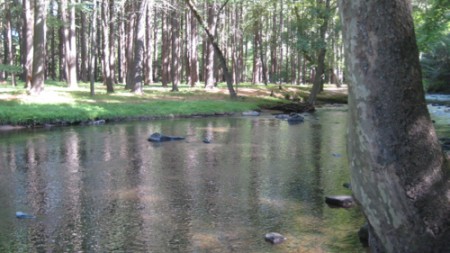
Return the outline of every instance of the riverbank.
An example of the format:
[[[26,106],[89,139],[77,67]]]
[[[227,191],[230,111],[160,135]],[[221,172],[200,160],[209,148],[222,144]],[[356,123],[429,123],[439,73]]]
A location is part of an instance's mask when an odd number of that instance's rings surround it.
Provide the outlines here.
[[[145,86],[143,94],[132,94],[121,86],[116,86],[116,92],[107,94],[102,84],[96,84],[96,96],[90,96],[89,85],[81,83],[77,89],[70,89],[60,82],[48,82],[43,93],[38,96],[29,96],[21,86],[13,87],[6,85],[0,85],[0,130],[7,130],[21,128],[43,127],[86,124],[102,124],[108,122],[161,119],[159,118],[214,116],[228,115],[250,110],[256,110],[282,103],[286,103],[294,101],[301,102],[308,96],[310,87],[306,86],[282,86],[280,90],[278,86],[243,85],[237,88],[238,98],[233,100],[229,98],[226,87],[221,85],[214,89],[210,90],[180,86],[178,92],[172,92],[170,87],[164,88],[159,85]],[[318,98],[318,103],[346,103],[346,88],[336,88],[328,85],[325,90]]]

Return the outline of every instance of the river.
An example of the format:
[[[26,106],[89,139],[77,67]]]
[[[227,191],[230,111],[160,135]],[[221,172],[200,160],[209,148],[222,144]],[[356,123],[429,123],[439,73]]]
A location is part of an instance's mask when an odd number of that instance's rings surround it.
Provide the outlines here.
[[[305,115],[305,123],[290,125],[267,114],[257,117],[233,117],[176,119],[103,125],[99,126],[39,129],[4,132],[0,134],[0,252],[256,252],[366,252],[358,240],[357,232],[364,219],[358,207],[347,209],[331,209],[324,202],[324,196],[352,193],[341,185],[349,180],[346,149],[347,108],[343,107],[323,107],[315,113]],[[147,137],[154,132],[186,136],[186,140],[156,144],[146,141]],[[280,232],[288,239],[280,245],[272,245],[264,241],[264,233]],[[35,215],[36,219],[16,219],[15,211],[22,211]],[[209,145],[201,141],[206,137],[212,140]]]

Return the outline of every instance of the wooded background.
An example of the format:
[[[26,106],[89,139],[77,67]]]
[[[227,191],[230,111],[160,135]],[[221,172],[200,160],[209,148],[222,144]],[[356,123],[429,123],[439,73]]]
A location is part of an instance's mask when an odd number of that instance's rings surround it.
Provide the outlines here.
[[[142,0],[138,1],[114,0],[88,1],[78,0],[1,0],[1,37],[0,54],[3,62],[0,66],[0,80],[8,79],[15,85],[16,75],[25,82],[28,89],[38,94],[41,90],[45,79],[66,81],[69,87],[76,87],[78,82],[102,81],[109,92],[113,92],[117,84],[126,84],[126,88],[139,93],[144,84],[160,83],[165,87],[171,85],[173,90],[177,90],[180,83],[186,83],[191,86],[202,85],[208,88],[225,81],[224,72],[211,42],[188,6],[187,1],[177,0],[160,1]],[[346,82],[340,21],[335,0],[272,0],[250,1],[224,0],[201,0],[193,4],[222,52],[231,75],[233,84],[243,83],[314,84],[312,93],[319,91],[324,82],[339,84]],[[422,53],[422,65],[428,88],[448,87],[450,76],[450,50],[448,46],[450,41],[450,3],[445,0],[413,0],[413,4],[418,42]]]

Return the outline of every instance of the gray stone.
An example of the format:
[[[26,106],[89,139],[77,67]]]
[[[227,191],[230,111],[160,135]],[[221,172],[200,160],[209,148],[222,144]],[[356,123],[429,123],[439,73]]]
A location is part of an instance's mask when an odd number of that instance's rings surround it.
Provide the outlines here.
[[[153,142],[163,142],[167,141],[184,140],[185,138],[186,137],[176,136],[170,136],[164,135],[160,133],[153,133],[153,134],[149,136],[148,141]]]
[[[351,208],[354,204],[354,200],[353,200],[352,196],[344,195],[338,195],[336,196],[326,196],[325,198],[325,202],[331,207]]]
[[[274,232],[269,233],[265,234],[264,238],[266,239],[264,240],[273,244],[279,244],[284,242],[287,238],[282,235],[282,234]]]

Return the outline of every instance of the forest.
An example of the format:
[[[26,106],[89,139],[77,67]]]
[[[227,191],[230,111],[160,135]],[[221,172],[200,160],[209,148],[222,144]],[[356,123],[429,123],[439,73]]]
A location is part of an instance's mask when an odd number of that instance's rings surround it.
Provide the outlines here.
[[[142,92],[143,85],[157,84],[177,91],[180,84],[210,88],[222,82],[227,82],[231,96],[238,84],[282,84],[312,85],[309,101],[313,103],[323,84],[328,83],[339,85],[347,83],[342,36],[342,29],[336,0],[270,0],[254,1],[218,0],[191,1],[172,0],[162,1],[142,0],[138,1],[114,0],[91,1],[79,0],[1,0],[0,22],[2,42],[0,46],[0,79],[14,85],[21,79],[30,93],[39,94],[46,80],[64,81],[68,87],[76,87],[79,82],[103,82],[109,94],[123,87],[137,93]],[[449,15],[450,3],[445,0],[412,0],[417,41],[420,51],[424,83],[426,91],[445,92],[450,90],[450,19]],[[92,84],[91,93],[95,92]]]

